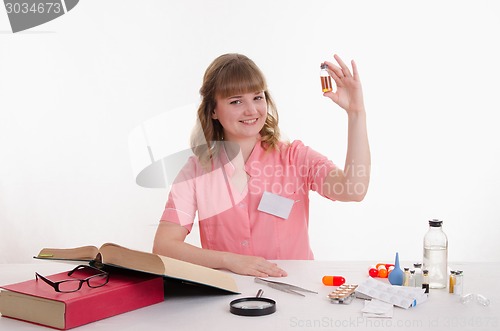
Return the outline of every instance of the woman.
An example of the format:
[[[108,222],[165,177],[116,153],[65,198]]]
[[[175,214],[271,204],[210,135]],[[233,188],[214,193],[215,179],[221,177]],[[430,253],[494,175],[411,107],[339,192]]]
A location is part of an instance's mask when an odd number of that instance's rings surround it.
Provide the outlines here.
[[[337,85],[336,91],[323,93],[348,113],[348,147],[344,169],[340,169],[325,157],[298,141],[288,143],[280,141],[277,111],[262,73],[252,60],[241,54],[226,54],[215,59],[206,71],[200,92],[202,100],[198,110],[199,122],[194,130],[191,143],[194,154],[181,171],[173,185],[155,237],[153,251],[159,254],[213,268],[226,269],[236,273],[260,277],[288,275],[278,265],[267,260],[292,259],[313,259],[308,237],[309,207],[308,191],[313,190],[330,200],[347,201],[362,201],[368,188],[370,170],[370,153],[366,128],[366,117],[361,86],[356,64],[352,61],[352,73],[338,56],[334,55],[337,65],[326,61],[329,73]],[[183,242],[192,227],[196,211],[198,215],[202,249]]]

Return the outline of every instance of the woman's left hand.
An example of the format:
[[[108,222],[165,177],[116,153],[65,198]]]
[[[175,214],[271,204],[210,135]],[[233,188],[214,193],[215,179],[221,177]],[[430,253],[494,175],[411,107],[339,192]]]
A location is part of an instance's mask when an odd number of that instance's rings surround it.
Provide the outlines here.
[[[330,75],[336,83],[337,89],[335,92],[325,92],[324,96],[328,97],[342,108],[346,110],[348,114],[355,113],[364,112],[364,105],[362,89],[358,71],[356,64],[353,59],[351,62],[352,68],[352,73],[347,66],[338,55],[335,54],[334,57],[338,64],[338,65],[327,61],[323,62],[328,65],[328,71]]]

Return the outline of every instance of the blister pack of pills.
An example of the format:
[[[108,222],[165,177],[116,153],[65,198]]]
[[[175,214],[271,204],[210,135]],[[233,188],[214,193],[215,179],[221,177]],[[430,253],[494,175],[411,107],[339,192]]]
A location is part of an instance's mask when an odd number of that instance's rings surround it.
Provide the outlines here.
[[[358,286],[359,285],[351,285],[345,284],[340,286],[335,290],[328,295],[328,297],[332,303],[343,304],[350,304],[353,299],[354,299],[355,295],[355,291]]]
[[[366,296],[380,300],[384,302],[390,303],[396,306],[407,309],[408,308],[416,305],[425,301],[429,297],[424,292],[425,290],[421,288],[390,285],[369,277],[366,281],[359,285],[356,291]]]

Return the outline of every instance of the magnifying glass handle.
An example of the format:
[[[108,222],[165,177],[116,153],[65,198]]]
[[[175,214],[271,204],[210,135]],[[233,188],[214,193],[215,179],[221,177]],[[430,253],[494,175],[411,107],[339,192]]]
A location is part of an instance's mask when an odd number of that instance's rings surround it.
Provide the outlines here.
[[[259,289],[256,295],[256,298],[261,298],[263,294],[264,293],[262,289]]]

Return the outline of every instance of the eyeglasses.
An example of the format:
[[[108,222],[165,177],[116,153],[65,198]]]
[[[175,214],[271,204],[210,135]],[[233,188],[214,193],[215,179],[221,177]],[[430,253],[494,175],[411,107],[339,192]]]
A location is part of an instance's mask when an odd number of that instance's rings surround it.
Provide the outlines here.
[[[77,279],[79,278],[65,280],[54,282],[43,276],[38,273],[35,273],[36,281],[39,278],[45,282],[49,285],[53,287],[56,292],[67,293],[75,292],[81,289],[84,282],[91,288],[97,288],[103,286],[107,284],[109,280],[109,273],[106,272],[91,266],[80,265],[68,272],[68,276],[70,276],[77,271],[83,269],[93,270],[99,273],[83,279]]]

